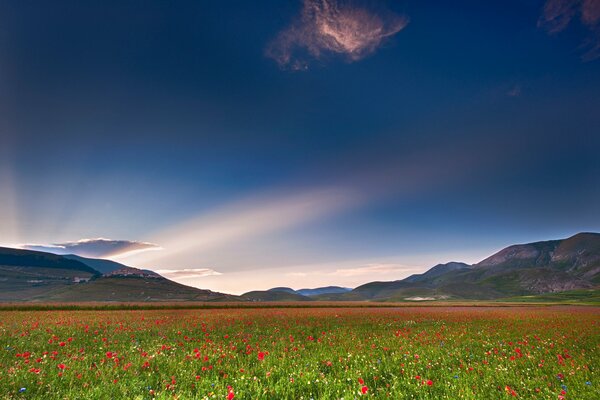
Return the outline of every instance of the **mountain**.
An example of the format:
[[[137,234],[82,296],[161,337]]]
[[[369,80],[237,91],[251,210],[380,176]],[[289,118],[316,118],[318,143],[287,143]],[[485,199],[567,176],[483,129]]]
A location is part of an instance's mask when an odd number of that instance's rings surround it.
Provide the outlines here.
[[[127,266],[111,260],[87,258],[72,254],[67,255],[63,255],[63,257],[74,260],[76,260],[100,272],[105,276],[124,276],[131,277],[136,276],[144,278],[164,278],[155,272],[149,270],[145,270]]]
[[[311,298],[297,293],[293,293],[285,290],[274,290],[270,289],[265,291],[252,291],[242,294],[240,297],[245,300],[250,301],[258,301],[256,302],[265,301],[311,301]]]
[[[329,286],[325,287],[322,287],[310,289],[301,289],[296,291],[296,293],[309,297],[322,295],[337,294],[345,293],[350,291],[353,289],[349,288],[336,286]]]
[[[422,274],[418,274],[412,275],[404,279],[405,282],[424,282],[428,281],[452,271],[456,271],[463,270],[471,268],[471,266],[467,264],[460,262],[451,262],[444,264],[438,264]]]
[[[38,301],[67,302],[90,301],[138,302],[143,301],[238,301],[239,297],[186,286],[169,280],[153,272],[130,267],[108,260],[90,259],[73,255],[65,256],[42,252],[7,248],[0,248],[0,301]],[[99,267],[104,274],[91,266]]]
[[[50,253],[10,248],[0,247],[0,265],[19,267],[34,267],[65,270],[80,271],[93,275],[99,273],[96,270],[81,262],[76,260],[66,259],[64,257]]]
[[[425,273],[392,282],[372,282],[358,287],[348,293],[337,296],[336,300],[365,300],[388,301],[456,299],[492,299],[560,292],[581,289],[590,289],[600,285],[600,233],[581,233],[566,239],[537,242],[510,246],[472,266],[454,262],[436,265]]]
[[[62,257],[69,259],[78,261],[96,270],[103,274],[106,274],[123,268],[127,266],[111,260],[101,259],[87,258],[72,254],[68,254],[66,255],[62,255]]]
[[[594,298],[600,286],[600,233],[580,233],[566,239],[543,241],[509,246],[473,265],[457,262],[436,265],[424,273],[413,275],[401,280],[386,282],[371,282],[352,289],[335,286],[295,290],[288,287],[278,287],[263,291],[252,291],[238,297],[190,287],[173,282],[151,271],[137,269],[108,260],[92,259],[72,255],[62,256],[41,252],[0,247],[0,301],[50,301],[65,302],[88,301],[309,301],[313,300],[380,301],[465,300],[563,298]]]
[[[0,301],[26,300],[40,296],[48,292],[64,287],[73,286],[81,282],[92,280],[100,276],[99,272],[80,262],[49,253],[0,247]]]
[[[282,292],[296,294],[296,292],[295,290],[288,287],[276,287],[274,288],[269,289],[266,291],[273,292]]]
[[[353,289],[336,286],[326,286],[328,287],[310,288],[306,288],[297,290],[287,287],[277,287],[266,290],[269,292],[283,292],[293,294],[297,294],[303,296],[311,297],[315,296],[331,294],[339,294],[348,292]]]

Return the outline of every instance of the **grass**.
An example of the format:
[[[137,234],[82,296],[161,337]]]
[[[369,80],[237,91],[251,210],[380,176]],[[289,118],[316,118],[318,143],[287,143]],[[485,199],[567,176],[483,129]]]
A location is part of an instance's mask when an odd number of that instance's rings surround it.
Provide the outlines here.
[[[515,297],[499,300],[500,301],[516,303],[547,303],[570,304],[577,304],[600,305],[600,289],[582,289],[580,290],[576,290],[536,295],[532,295]]]
[[[333,307],[322,302],[323,308],[291,308],[173,309],[0,311],[0,392],[5,399],[35,398],[46,399],[124,398],[131,399],[353,399],[361,397],[401,399],[458,399],[555,398],[598,399],[600,383],[596,370],[600,365],[600,309],[595,307],[555,306],[487,307],[438,306],[422,307]]]

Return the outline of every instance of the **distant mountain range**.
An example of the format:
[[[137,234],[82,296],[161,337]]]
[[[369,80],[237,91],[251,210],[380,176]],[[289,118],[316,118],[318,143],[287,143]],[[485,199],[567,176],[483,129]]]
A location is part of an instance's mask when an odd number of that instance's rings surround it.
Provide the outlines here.
[[[295,290],[288,287],[278,287],[263,291],[252,291],[239,296],[234,296],[186,286],[169,280],[152,271],[134,268],[109,260],[93,259],[72,255],[61,256],[43,252],[6,248],[0,248],[0,302],[15,301],[46,301],[65,302],[88,301],[262,301],[388,301],[457,300],[487,300],[542,295],[582,290],[598,290],[600,286],[600,233],[580,233],[567,239],[546,241],[510,246],[473,265],[457,262],[436,265],[424,273],[410,276],[402,280],[383,282],[371,282],[353,289],[335,286]]]
[[[591,289],[600,285],[600,233],[580,233],[567,239],[539,242],[510,246],[474,265],[454,262],[437,265],[422,274],[391,282],[372,282],[358,287],[349,293],[337,296],[337,300],[366,300],[389,301],[456,299],[491,299],[559,292],[577,289]]]
[[[424,273],[410,276],[404,279],[390,282],[371,282],[360,286],[350,291],[335,292],[325,291],[309,296],[305,296],[300,300],[353,301],[412,301],[435,300],[486,300],[552,293],[583,289],[591,289],[600,287],[600,233],[581,233],[563,240],[555,240],[510,246],[474,265],[457,262],[436,265]],[[304,295],[298,291],[288,288],[274,288],[264,292],[253,291],[241,296],[257,301],[276,300],[291,301],[290,295]]]
[[[338,286],[329,286],[311,289],[305,288],[306,289],[295,290],[288,287],[277,287],[269,289],[265,291],[253,291],[245,293],[240,297],[255,301],[307,301],[314,300],[317,296],[332,295],[336,295],[346,293],[352,291],[352,289]]]

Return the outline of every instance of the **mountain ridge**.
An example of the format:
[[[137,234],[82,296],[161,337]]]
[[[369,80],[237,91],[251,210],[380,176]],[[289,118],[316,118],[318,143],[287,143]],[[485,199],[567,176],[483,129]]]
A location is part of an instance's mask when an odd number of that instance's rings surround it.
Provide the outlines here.
[[[262,291],[256,290],[236,296],[186,286],[169,280],[151,271],[134,268],[109,260],[87,258],[74,255],[63,256],[43,252],[0,247],[0,301],[25,301],[29,300],[78,301],[78,296],[88,301],[153,301],[282,301],[412,301],[435,300],[490,300],[523,296],[532,296],[581,290],[596,290],[600,285],[600,233],[582,232],[564,239],[541,241],[508,246],[472,265],[454,261],[434,266],[425,272],[394,281],[371,281],[352,289],[336,286],[329,286],[295,290],[288,287],[277,287]]]
[[[424,273],[410,276],[401,280],[386,282],[370,282],[356,288],[348,294],[339,296],[339,300],[348,299],[357,299],[389,301],[408,300],[418,297],[432,300],[461,299],[488,299],[559,292],[580,289],[590,289],[600,284],[600,234],[591,232],[582,232],[565,239],[542,241],[508,246],[477,263],[472,265],[453,262],[436,265]]]

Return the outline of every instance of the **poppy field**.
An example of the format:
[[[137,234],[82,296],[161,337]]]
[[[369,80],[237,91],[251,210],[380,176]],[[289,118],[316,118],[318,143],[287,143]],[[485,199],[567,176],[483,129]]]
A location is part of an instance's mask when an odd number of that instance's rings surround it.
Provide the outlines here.
[[[528,307],[281,308],[221,309],[96,310],[0,311],[0,399],[85,399],[348,399],[371,398],[409,399],[498,399],[521,398],[550,399],[600,399],[600,309],[592,307]]]

